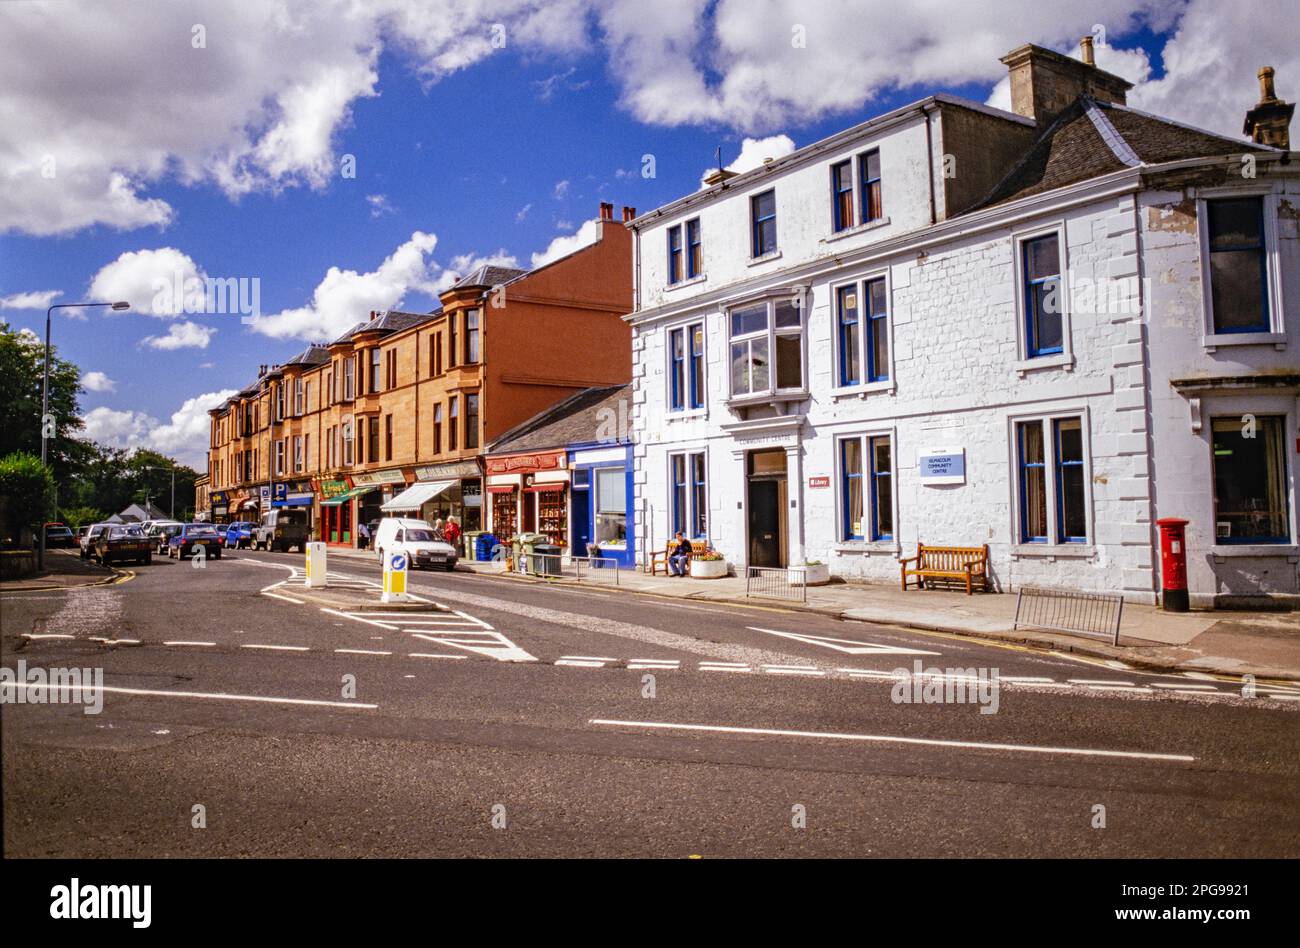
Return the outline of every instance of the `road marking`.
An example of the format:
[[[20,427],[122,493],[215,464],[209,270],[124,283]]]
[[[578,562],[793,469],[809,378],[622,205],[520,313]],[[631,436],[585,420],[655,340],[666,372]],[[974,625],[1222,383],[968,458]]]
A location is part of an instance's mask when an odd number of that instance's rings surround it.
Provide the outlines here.
[[[279,645],[273,644],[241,644],[240,648],[268,650],[301,652],[310,651],[310,648],[305,646]]]
[[[1105,686],[1130,687],[1135,686],[1133,682],[1109,680],[1066,679],[1069,683],[1078,685],[1097,686]]]
[[[1176,689],[1186,691],[1190,691],[1194,689],[1204,692],[1216,692],[1219,690],[1211,685],[1191,685],[1176,683],[1168,683],[1161,682],[1152,684],[1154,688]]]
[[[593,668],[604,668],[606,663],[601,661],[592,661],[560,659],[554,663],[558,666],[567,666]]]
[[[844,653],[857,655],[870,654],[900,654],[923,655],[940,655],[936,652],[898,646],[881,645],[857,640],[849,640],[799,633],[787,632],[758,627],[746,627],[749,629],[831,649]]]
[[[214,693],[141,689],[112,686],[81,685],[81,690],[140,696],[209,699],[312,706],[375,710],[379,705],[354,702],[221,693]],[[32,690],[42,690],[61,689],[75,686],[22,683],[6,683],[6,688],[15,685]]]
[[[466,660],[469,656],[461,655],[430,653],[408,653],[408,657],[416,658],[446,659],[451,660]]]
[[[24,633],[22,637],[29,639],[36,640],[56,639],[65,640],[73,640],[75,636],[68,634],[42,634]]]
[[[1267,694],[1271,699],[1281,701],[1300,701],[1300,695],[1284,693],[1270,693]]]
[[[353,654],[364,655],[387,656],[394,654],[390,651],[363,649],[337,648],[333,650],[337,654]]]
[[[213,647],[217,644],[215,642],[205,641],[172,640],[161,643],[165,646],[183,646],[206,647]]]
[[[893,743],[981,750],[1002,750],[1016,752],[1058,754],[1188,762],[1194,762],[1196,758],[1188,755],[1165,754],[1148,752],[977,742],[895,736],[760,728],[734,726],[632,721],[608,719],[590,719],[588,724],[603,726],[745,734],[768,736],[801,737],[866,742]]]
[[[1053,679],[1043,677],[1023,676],[1001,676],[999,680],[1019,684],[1023,684],[1027,683],[1034,684],[1054,683]]]
[[[288,596],[270,592],[263,590],[261,594],[270,597],[286,601],[297,604],[303,604],[304,600],[299,599]]]
[[[567,655],[561,657],[564,659],[571,659],[585,661],[608,662],[613,662],[618,661],[618,659],[610,657],[585,656],[577,655]]]

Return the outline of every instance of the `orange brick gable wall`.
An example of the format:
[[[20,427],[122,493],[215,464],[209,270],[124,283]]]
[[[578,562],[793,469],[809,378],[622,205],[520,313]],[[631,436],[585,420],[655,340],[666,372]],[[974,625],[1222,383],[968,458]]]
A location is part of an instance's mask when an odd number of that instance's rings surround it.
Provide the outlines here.
[[[597,385],[623,384],[631,380],[631,329],[622,318],[632,307],[631,234],[620,222],[602,220],[600,240],[505,287],[503,308],[484,307],[486,370],[484,404],[488,442],[541,411],[574,394],[576,390]]]

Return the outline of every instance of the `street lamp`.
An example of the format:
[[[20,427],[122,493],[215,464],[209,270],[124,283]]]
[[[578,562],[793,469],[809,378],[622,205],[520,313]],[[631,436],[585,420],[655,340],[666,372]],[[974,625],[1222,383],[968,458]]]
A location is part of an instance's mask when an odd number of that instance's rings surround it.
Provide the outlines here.
[[[170,515],[171,519],[175,520],[174,511],[175,513],[175,465],[168,468],[157,466],[144,466],[143,470],[170,470],[171,476],[171,494]],[[146,500],[146,509],[148,506],[148,500]]]
[[[88,302],[57,304],[48,307],[45,331],[42,395],[42,415],[40,421],[42,438],[41,447],[41,459],[43,467],[48,466],[48,441],[46,420],[49,413],[48,403],[49,395],[49,371],[51,355],[51,321],[53,308],[86,308],[100,306],[108,306],[115,312],[130,309],[130,303],[123,301],[116,302]],[[40,538],[38,560],[38,570],[43,570],[45,558],[46,542],[43,519],[40,528]]]

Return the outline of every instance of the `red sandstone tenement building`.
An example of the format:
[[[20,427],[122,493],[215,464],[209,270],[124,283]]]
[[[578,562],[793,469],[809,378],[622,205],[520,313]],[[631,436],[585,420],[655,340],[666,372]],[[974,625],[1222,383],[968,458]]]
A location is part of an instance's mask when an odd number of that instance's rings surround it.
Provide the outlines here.
[[[597,242],[531,271],[483,265],[440,295],[440,308],[430,313],[376,312],[335,340],[313,344],[285,364],[260,367],[256,381],[212,411],[208,462],[210,514],[214,521],[254,520],[271,505],[309,509],[319,538],[331,544],[357,545],[357,526],[391,512],[431,518],[459,517],[466,531],[483,527],[482,454],[486,445],[528,418],[588,387],[628,383],[631,377],[631,330],[622,318],[632,307],[631,234],[603,202]],[[636,216],[632,208],[623,208],[623,221]]]

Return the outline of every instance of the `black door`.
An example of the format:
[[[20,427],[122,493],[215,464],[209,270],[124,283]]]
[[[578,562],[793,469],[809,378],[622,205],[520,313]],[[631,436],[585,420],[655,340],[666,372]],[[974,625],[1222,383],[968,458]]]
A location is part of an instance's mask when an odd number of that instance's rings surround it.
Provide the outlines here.
[[[782,550],[780,530],[780,481],[773,479],[750,479],[748,487],[749,566],[778,567],[782,565]]]

